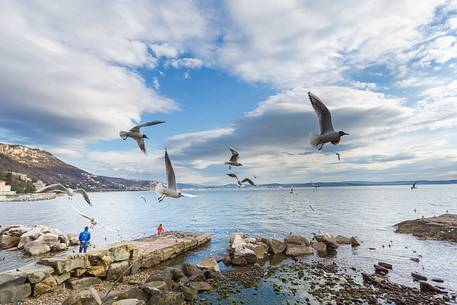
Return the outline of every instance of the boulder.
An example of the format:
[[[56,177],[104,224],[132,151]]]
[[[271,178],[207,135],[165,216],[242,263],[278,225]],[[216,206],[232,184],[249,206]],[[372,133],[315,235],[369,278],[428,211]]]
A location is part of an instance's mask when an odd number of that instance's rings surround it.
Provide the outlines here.
[[[172,279],[175,281],[177,281],[182,278],[185,277],[184,272],[183,273],[182,269],[176,268],[172,268],[168,269],[170,270],[172,275]]]
[[[109,253],[110,252],[114,262],[129,260],[130,256],[130,247],[127,245],[119,245],[109,249]]]
[[[175,268],[164,268],[160,270],[160,271],[149,276],[146,282],[159,281],[164,281],[168,283],[169,283],[173,282],[174,276],[174,274],[172,270]],[[198,268],[197,269],[201,272]]]
[[[289,235],[284,238],[285,243],[290,244],[304,245],[309,246],[309,242],[308,241],[305,237],[297,235]]]
[[[206,278],[203,272],[199,274],[195,274],[189,277],[188,278],[189,281],[204,281]]]
[[[46,234],[41,235],[38,239],[48,243],[52,243],[60,241],[58,239],[58,235],[50,233],[48,233]]]
[[[21,238],[29,238],[32,240],[34,240],[38,238],[42,232],[43,231],[43,227],[41,226],[36,226],[32,228],[32,229],[25,233],[21,235]]]
[[[197,290],[197,292],[201,292],[210,291],[214,288],[208,283],[203,281],[199,281],[197,282],[191,282],[189,285],[190,288]]]
[[[336,238],[332,235],[328,233],[319,233],[321,234],[316,234],[314,238],[319,242],[324,242],[329,250],[333,250],[337,248],[338,248],[339,244],[336,242]]]
[[[74,254],[68,256],[53,258],[45,258],[41,259],[38,263],[44,265],[50,266],[54,268],[54,269],[57,274],[61,274],[67,272],[69,272],[77,268],[86,268],[90,267],[90,264],[87,255],[81,254]]]
[[[218,264],[215,258],[213,257],[205,257],[201,262],[197,264],[197,267],[203,269],[214,270],[212,271],[220,272],[220,269]]]
[[[327,251],[327,246],[326,244],[322,242],[319,242],[316,240],[314,238],[311,244],[314,249],[319,253],[323,253]]]
[[[356,247],[360,246],[362,242],[361,242],[359,238],[355,236],[351,237],[351,245],[352,247]]]
[[[266,244],[267,245],[269,249],[269,253],[275,254],[279,254],[284,252],[286,248],[286,244],[285,243],[275,239],[271,238],[262,238],[262,242]]]
[[[421,292],[432,293],[442,293],[444,292],[440,289],[427,282],[423,280],[422,280],[419,282],[420,286],[420,290]]]
[[[88,253],[88,258],[91,265],[94,266],[100,265],[105,267],[106,270],[111,264],[114,260],[111,254],[108,250],[98,250]]]
[[[23,226],[24,225],[20,225],[18,226],[17,226],[10,228],[7,232],[8,235],[19,237],[24,234],[31,230],[31,228]]]
[[[77,268],[73,270],[72,273],[75,277],[80,277],[84,275],[86,273],[87,269],[85,268]]]
[[[378,262],[378,265],[388,269],[392,270],[393,268],[392,264],[391,264],[384,262]]]
[[[42,281],[46,278],[50,276],[54,271],[52,267],[41,265],[34,263],[27,265],[18,268],[18,270],[25,273],[29,282],[34,284]]]
[[[179,285],[181,286],[178,286],[177,291],[183,293],[185,300],[186,301],[191,303],[192,304],[197,297],[198,295],[198,291],[195,289],[194,288],[183,285]]]
[[[184,304],[185,301],[184,294],[180,292],[168,291],[158,291],[152,295],[151,296],[149,302],[146,304],[151,305],[179,305]],[[112,303],[114,304],[112,305],[118,305],[116,304]],[[123,305],[125,304],[120,304]]]
[[[71,278],[68,282],[69,285],[71,289],[76,290],[80,290],[85,289],[97,284],[101,283],[101,280],[99,278],[93,277],[86,277],[84,278]]]
[[[84,290],[80,292],[82,303],[84,305],[102,305],[103,302],[102,301],[97,291],[93,288],[89,288],[88,290]]]
[[[15,303],[28,297],[31,295],[31,286],[28,282],[26,284],[27,276],[25,272],[17,271],[9,271],[0,273],[0,300],[2,303]]]
[[[79,245],[79,240],[77,235],[75,234],[67,234],[67,237],[69,241],[70,245],[75,246],[75,245]]]
[[[427,281],[427,277],[424,276],[418,273],[413,273],[415,272],[411,273],[411,277],[412,276],[414,280],[421,281]]]
[[[119,293],[118,299],[137,299],[146,302],[149,300],[149,294],[143,290],[137,287],[134,287],[120,294]]]
[[[351,244],[351,238],[346,237],[341,235],[337,235],[336,238],[336,242],[341,245],[346,244]]]
[[[288,244],[286,250],[286,255],[294,257],[298,256],[307,255],[313,254],[313,248],[304,244]]]
[[[106,275],[106,270],[104,266],[92,266],[88,268],[87,269],[86,274],[97,277],[105,277]]]
[[[188,263],[186,263],[182,264],[182,267],[181,267],[184,274],[185,275],[189,277],[190,277],[197,274],[203,274],[202,270],[196,266],[193,265]]]
[[[373,267],[374,265],[375,271],[376,273],[384,276],[388,274],[389,271],[390,270],[382,266],[374,264]]]
[[[55,274],[53,276],[55,279],[58,285],[62,284],[63,283],[69,279],[71,278],[71,276],[70,272],[66,272],[64,273],[59,275]]]
[[[261,242],[259,242],[255,244],[246,244],[246,246],[245,247],[255,252],[257,259],[257,260],[261,260],[265,258],[268,254],[268,247],[265,243]]]
[[[71,245],[70,244],[70,240],[69,240],[67,235],[61,234],[58,237],[58,239],[60,243],[64,243],[67,246]]]
[[[242,245],[234,249],[233,253],[232,262],[233,265],[238,265],[238,261],[244,263],[245,260],[247,264],[253,264],[258,262],[256,253],[252,250],[247,248],[246,245]]]
[[[83,305],[82,302],[81,297],[79,293],[75,293],[71,295],[61,304],[64,305]]]
[[[35,284],[33,290],[33,295],[36,297],[51,291],[55,290],[57,287],[58,286],[56,280],[51,276],[49,276],[40,282]]]
[[[25,253],[31,256],[36,256],[45,254],[51,251],[51,248],[45,243],[43,241],[35,240],[24,245],[24,249]]]
[[[157,291],[162,290],[166,290],[168,289],[168,285],[167,284],[165,281],[152,281],[146,283],[142,286],[141,287],[145,293],[146,292],[148,295],[152,295],[156,293]]]
[[[67,249],[67,244],[58,242],[58,243],[52,245],[51,250],[54,251],[63,251]]]
[[[142,300],[137,299],[133,298],[134,299],[125,299],[113,302],[112,305],[145,305],[146,303]]]
[[[9,235],[4,234],[0,236],[0,248],[3,249],[8,249],[16,247],[19,243],[20,242],[20,238],[19,236]]]
[[[22,236],[21,235],[20,240],[17,246],[18,249],[23,249],[25,245],[33,241],[33,239],[31,237],[27,236],[24,237]]]
[[[122,277],[128,275],[128,272],[125,271],[128,269],[129,265],[128,261],[120,261],[122,262],[118,262],[112,263],[107,271],[106,278],[108,280],[116,280],[120,277]]]

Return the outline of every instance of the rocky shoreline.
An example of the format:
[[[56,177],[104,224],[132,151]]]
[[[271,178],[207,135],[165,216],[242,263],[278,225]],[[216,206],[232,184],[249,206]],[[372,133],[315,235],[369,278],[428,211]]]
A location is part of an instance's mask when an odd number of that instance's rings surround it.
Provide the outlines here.
[[[403,221],[397,224],[396,225],[396,233],[404,233],[411,234],[415,236],[420,239],[427,239],[444,241],[457,242],[457,214],[442,214],[440,216]]]
[[[49,200],[57,198],[55,193],[27,193],[25,194],[18,194],[4,195],[0,195],[0,202],[21,202],[38,201]]]

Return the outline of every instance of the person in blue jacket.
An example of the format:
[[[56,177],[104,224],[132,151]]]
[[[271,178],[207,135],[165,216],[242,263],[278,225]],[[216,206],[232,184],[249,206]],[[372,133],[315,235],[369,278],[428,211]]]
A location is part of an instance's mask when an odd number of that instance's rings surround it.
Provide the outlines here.
[[[82,252],[86,253],[88,248],[91,236],[90,231],[89,233],[89,228],[86,226],[84,230],[79,234],[79,238],[80,244],[79,253],[83,253]]]

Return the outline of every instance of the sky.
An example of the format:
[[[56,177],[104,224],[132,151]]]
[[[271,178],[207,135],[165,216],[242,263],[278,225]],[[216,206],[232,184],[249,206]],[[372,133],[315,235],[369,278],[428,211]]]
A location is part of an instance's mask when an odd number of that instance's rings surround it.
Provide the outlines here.
[[[195,1],[117,1],[7,1],[0,2],[0,142],[26,145],[47,150],[66,162],[98,175],[165,181],[163,150],[168,149],[179,183],[220,185],[234,182],[226,175],[230,145],[240,151],[241,168],[232,169],[241,177],[257,177],[257,183],[294,183],[316,181],[457,179],[457,1],[426,0],[318,1],[267,0]],[[310,134],[319,132],[317,119],[306,94],[309,90],[318,96],[331,111],[335,128],[350,133],[337,145],[326,145],[322,151],[317,151],[309,144]],[[118,133],[146,120],[165,120],[165,124],[145,128],[147,155],[142,154],[133,140],[122,141]],[[335,152],[341,153],[341,162],[337,158]]]

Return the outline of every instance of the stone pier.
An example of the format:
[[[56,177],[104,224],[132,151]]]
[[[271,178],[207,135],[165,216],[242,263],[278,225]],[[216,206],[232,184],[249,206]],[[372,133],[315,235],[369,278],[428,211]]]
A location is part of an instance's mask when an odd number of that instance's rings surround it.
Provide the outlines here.
[[[24,299],[32,295],[37,296],[50,292],[64,285],[65,287],[78,290],[87,288],[104,280],[114,281],[124,276],[135,273],[144,268],[148,268],[158,265],[163,262],[204,244],[211,240],[211,234],[204,234],[177,232],[170,232],[160,237],[153,236],[117,243],[103,248],[90,251],[86,254],[75,254],[58,257],[44,258],[37,262],[17,269],[0,273],[0,304],[13,303]]]

